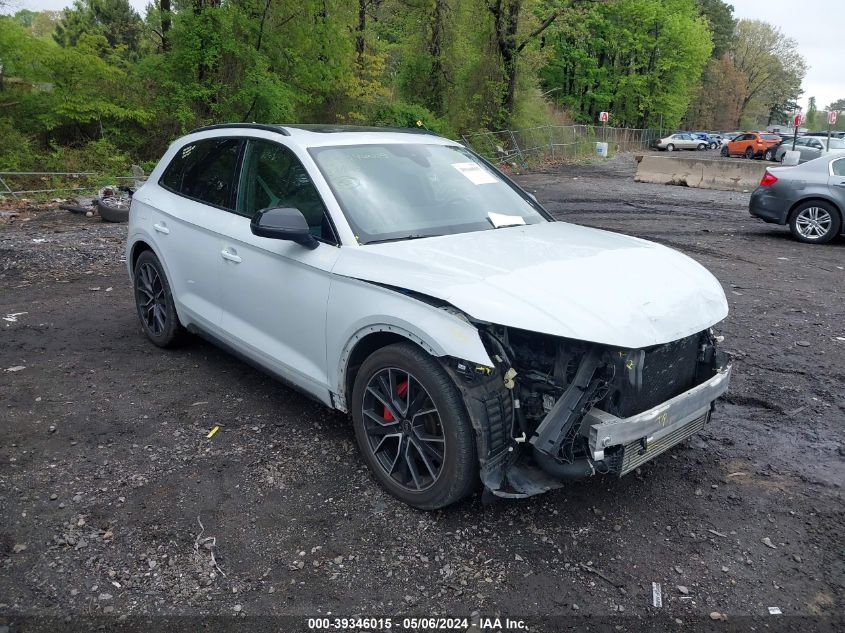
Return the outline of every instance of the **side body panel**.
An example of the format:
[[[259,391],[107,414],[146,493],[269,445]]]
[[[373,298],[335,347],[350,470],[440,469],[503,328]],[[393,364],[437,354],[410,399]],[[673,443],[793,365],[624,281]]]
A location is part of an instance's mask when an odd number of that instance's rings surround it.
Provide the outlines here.
[[[367,335],[376,332],[393,332],[415,342],[435,356],[451,356],[489,367],[494,366],[482,343],[477,330],[473,325],[454,313],[434,306],[391,289],[352,278],[333,276],[330,290],[325,331],[330,390],[339,396],[339,403],[350,400],[345,391],[345,375],[348,358],[357,343]]]

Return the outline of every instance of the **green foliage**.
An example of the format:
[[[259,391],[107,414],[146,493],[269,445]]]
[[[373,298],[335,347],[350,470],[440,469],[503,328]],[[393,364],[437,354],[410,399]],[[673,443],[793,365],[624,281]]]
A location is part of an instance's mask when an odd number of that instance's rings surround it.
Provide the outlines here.
[[[455,130],[450,127],[447,121],[437,117],[424,106],[409,104],[401,102],[389,102],[381,105],[374,109],[370,118],[372,125],[407,128],[423,128],[443,136],[454,138],[456,135]]]
[[[563,111],[578,121],[594,123],[600,110],[610,110],[613,125],[673,127],[689,109],[687,120],[712,120],[716,112],[746,113],[784,107],[797,88],[795,58],[785,54],[779,66],[767,65],[772,83],[781,87],[770,93],[750,85],[748,68],[741,65],[735,41],[758,41],[761,30],[734,21],[730,7],[721,0],[300,0],[291,3],[265,0],[154,0],[142,19],[125,0],[79,0],[60,13],[26,11],[0,18],[0,132],[5,142],[0,149],[0,161],[9,168],[125,170],[130,162],[154,161],[174,138],[203,124],[242,121],[275,122],[327,122],[416,127],[418,121],[432,131],[455,139],[468,132],[505,126],[528,128],[561,121]],[[727,104],[710,94],[739,101]]]
[[[733,17],[733,7],[720,0],[696,0],[701,15],[707,20],[713,43],[712,57],[717,59],[722,57],[729,49],[734,35],[737,22]]]
[[[700,16],[693,0],[620,0],[613,3],[597,3],[563,16],[553,35],[554,54],[539,74],[546,90],[560,89],[552,96],[560,105],[573,111],[581,122],[594,123],[600,111],[610,111],[614,118],[614,124],[636,127],[676,126],[686,110],[698,79],[713,47],[706,21]]]
[[[64,10],[53,35],[56,42],[65,47],[75,46],[84,35],[102,35],[111,47],[121,47],[133,54],[137,52],[143,24],[140,16],[136,13],[127,0],[74,0],[74,6]]]

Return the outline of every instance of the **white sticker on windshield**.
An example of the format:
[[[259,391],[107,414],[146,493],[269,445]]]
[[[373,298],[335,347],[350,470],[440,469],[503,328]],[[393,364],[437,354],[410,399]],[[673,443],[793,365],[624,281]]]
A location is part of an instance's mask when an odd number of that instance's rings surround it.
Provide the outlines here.
[[[519,225],[525,225],[525,220],[523,216],[502,214],[493,212],[488,212],[488,218],[494,228],[498,228]]]
[[[452,163],[452,167],[461,173],[474,184],[478,185],[487,184],[493,184],[499,182],[496,178],[478,164],[473,162]]]

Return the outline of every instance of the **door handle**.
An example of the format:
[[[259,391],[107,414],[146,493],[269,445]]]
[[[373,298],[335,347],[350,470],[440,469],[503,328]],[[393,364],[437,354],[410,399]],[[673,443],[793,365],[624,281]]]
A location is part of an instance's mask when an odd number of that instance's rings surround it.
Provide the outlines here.
[[[170,230],[163,224],[159,224],[157,223],[153,225],[153,226],[156,231],[166,235],[170,233]]]
[[[231,252],[227,249],[221,250],[221,256],[226,260],[231,261],[235,263],[241,263],[243,258]]]

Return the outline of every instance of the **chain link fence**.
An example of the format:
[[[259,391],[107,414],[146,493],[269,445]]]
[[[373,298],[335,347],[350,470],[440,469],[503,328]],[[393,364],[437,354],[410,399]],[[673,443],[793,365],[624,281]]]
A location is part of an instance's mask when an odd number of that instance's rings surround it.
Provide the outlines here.
[[[526,168],[532,163],[581,159],[596,156],[596,142],[608,142],[608,155],[622,151],[638,151],[646,149],[660,136],[657,129],[618,128],[583,125],[545,126],[515,130],[505,130],[494,132],[479,132],[462,136],[462,141],[469,147],[497,165],[515,163]]]
[[[132,176],[107,176],[91,172],[20,172],[2,171],[0,175],[0,197],[20,198],[36,194],[65,193],[76,193],[96,191],[106,184],[112,184],[116,182],[123,184],[130,184],[137,179],[143,176],[143,171],[138,171]]]

